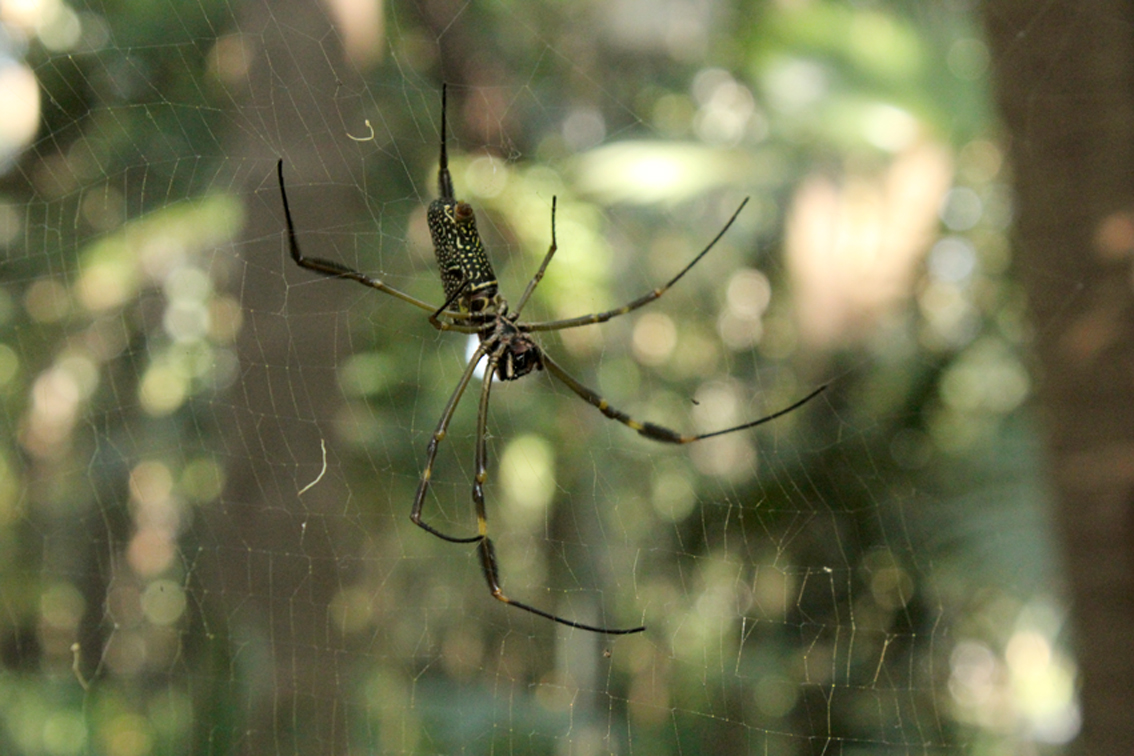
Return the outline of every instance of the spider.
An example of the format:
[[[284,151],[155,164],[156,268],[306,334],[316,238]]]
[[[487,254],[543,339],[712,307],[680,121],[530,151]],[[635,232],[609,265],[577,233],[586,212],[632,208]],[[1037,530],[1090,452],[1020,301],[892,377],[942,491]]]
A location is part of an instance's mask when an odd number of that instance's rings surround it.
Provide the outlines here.
[[[492,597],[508,605],[572,628],[608,635],[641,633],[646,627],[614,628],[573,621],[506,596],[501,586],[500,571],[488,527],[484,491],[487,476],[487,416],[493,380],[511,381],[543,369],[610,419],[616,420],[647,438],[664,443],[685,444],[758,426],[795,410],[825,390],[824,385],[793,404],[770,415],[729,428],[689,436],[653,423],[641,421],[610,405],[605,399],[570,375],[537,344],[532,335],[537,332],[556,331],[604,322],[636,310],[658,299],[710,251],[731,226],[749,200],[745,199],[710,243],[666,283],[618,308],[560,320],[529,322],[520,320],[521,312],[542,279],[557,248],[555,225],[556,197],[551,203],[551,243],[543,260],[512,311],[498,288],[498,283],[476,227],[474,208],[456,199],[448,164],[446,140],[447,89],[443,84],[442,95],[438,183],[440,196],[428,207],[427,218],[446,300],[437,308],[365,274],[333,261],[302,255],[284,185],[282,158],[276,165],[290,253],[296,265],[324,276],[352,280],[392,296],[430,313],[428,320],[438,330],[477,335],[479,341],[444,409],[429,442],[425,464],[410,514],[412,523],[448,543],[475,543],[481,567]],[[475,474],[472,489],[478,532],[470,537],[446,534],[424,520],[423,509],[439,445],[446,435],[456,409],[481,362],[487,360],[481,387],[476,423]]]

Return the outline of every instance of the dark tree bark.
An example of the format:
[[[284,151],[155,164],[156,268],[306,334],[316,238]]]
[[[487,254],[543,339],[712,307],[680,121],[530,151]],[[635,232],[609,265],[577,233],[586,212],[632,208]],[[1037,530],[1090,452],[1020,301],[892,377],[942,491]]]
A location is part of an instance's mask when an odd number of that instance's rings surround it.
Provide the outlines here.
[[[1083,725],[1076,750],[1094,756],[1128,754],[1134,739],[1134,644],[1131,640],[1134,621],[1134,413],[1134,300],[1131,269],[1134,250],[1134,8],[1119,0],[1056,0],[1040,3],[1029,0],[987,0],[984,7],[1001,113],[1006,127],[1016,185],[1015,263],[1027,289],[1035,331],[1039,398],[1046,423],[1048,466],[1057,498],[1056,518],[1066,561],[1081,682]]]
[[[231,722],[234,732],[225,736],[242,753],[346,753],[349,705],[358,667],[328,611],[337,590],[353,581],[344,565],[357,564],[359,533],[342,515],[350,494],[337,470],[331,419],[342,398],[335,381],[335,366],[348,351],[341,290],[333,286],[303,286],[303,296],[288,296],[288,286],[307,278],[283,253],[284,218],[276,185],[275,160],[284,156],[292,203],[315,229],[343,227],[357,215],[357,156],[341,153],[352,100],[343,101],[342,93],[360,89],[320,4],[302,0],[245,3],[237,24],[251,58],[247,79],[234,85],[233,130],[228,145],[245,173],[234,180],[245,188],[246,228],[238,253],[244,260],[239,288],[245,321],[238,345],[240,377],[216,412],[225,430],[227,484],[221,500],[196,527],[202,546],[195,573],[213,658],[229,664],[212,674],[229,677],[231,711],[220,705],[220,720]],[[325,440],[330,468],[317,485],[299,495],[302,488],[320,474],[321,442]],[[314,234],[305,251],[316,256],[335,257]],[[304,188],[318,183],[318,193]]]

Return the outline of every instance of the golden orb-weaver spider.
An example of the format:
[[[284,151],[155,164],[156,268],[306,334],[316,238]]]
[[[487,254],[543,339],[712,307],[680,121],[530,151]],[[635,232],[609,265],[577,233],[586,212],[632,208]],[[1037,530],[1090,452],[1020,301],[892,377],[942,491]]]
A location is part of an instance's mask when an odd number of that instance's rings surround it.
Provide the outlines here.
[[[684,444],[761,425],[797,409],[826,389],[824,385],[795,403],[768,416],[726,429],[688,436],[653,423],[639,421],[609,405],[604,398],[572,377],[536,343],[530,334],[542,331],[557,331],[607,321],[637,309],[659,298],[716,245],[748,202],[746,198],[711,242],[668,282],[621,307],[608,311],[553,321],[523,322],[518,317],[542,278],[557,249],[555,229],[556,198],[551,199],[551,245],[513,312],[498,290],[498,284],[476,227],[473,207],[456,199],[448,166],[446,142],[447,91],[443,85],[438,183],[440,197],[429,205],[427,217],[446,300],[438,308],[337,262],[304,256],[300,250],[284,184],[282,159],[276,164],[291,257],[301,267],[329,277],[353,280],[398,298],[430,313],[429,321],[436,329],[478,335],[479,342],[445,407],[427,448],[427,457],[410,515],[413,524],[450,543],[476,543],[483,572],[492,596],[498,601],[570,627],[610,635],[644,632],[645,626],[618,629],[575,622],[507,597],[502,591],[493,543],[488,535],[484,488],[487,477],[487,416],[493,376],[502,381],[518,379],[533,371],[544,369],[607,417],[625,425],[647,438],[666,443]],[[466,537],[447,535],[423,520],[422,512],[439,444],[444,439],[457,406],[481,361],[487,359],[476,421],[475,475],[472,490],[478,534]]]

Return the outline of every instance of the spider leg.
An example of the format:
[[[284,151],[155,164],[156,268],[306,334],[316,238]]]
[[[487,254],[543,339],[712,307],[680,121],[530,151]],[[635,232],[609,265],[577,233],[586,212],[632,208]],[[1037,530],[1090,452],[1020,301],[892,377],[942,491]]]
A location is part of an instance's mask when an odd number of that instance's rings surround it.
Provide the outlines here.
[[[447,535],[422,520],[422,511],[439,445],[446,435],[448,428],[457,406],[475,371],[476,366],[486,354],[486,347],[482,343],[476,349],[442,413],[441,417],[428,445],[426,466],[423,471],[410,516],[411,522],[439,538],[452,543],[473,543],[483,539],[483,532],[467,537],[458,537]],[[482,506],[478,513],[478,520],[483,530]],[[490,383],[491,373],[486,373],[485,383]]]
[[[482,568],[492,596],[505,604],[569,627],[607,635],[622,635],[638,633],[645,631],[646,626],[639,626],[631,628],[610,628],[590,625],[566,619],[545,611],[512,599],[504,595],[499,583],[498,565],[496,560],[494,547],[491,539],[486,536],[478,543],[478,553],[480,557]]]
[[[553,195],[551,213],[551,241],[550,246],[539,268],[527,286],[516,307],[514,312],[517,317],[544,276],[548,266],[557,249],[555,222],[557,198]]]
[[[566,319],[522,324],[520,329],[526,332],[562,330],[597,323],[601,323],[630,312],[658,299],[670,288],[674,285],[715,246],[735,221],[747,203],[749,198],[745,198],[724,226],[702,251],[697,254],[694,258],[669,281],[621,307],[607,311]],[[553,246],[545,259],[544,268],[554,252],[554,241]],[[538,279],[534,279],[528,288],[533,288]],[[536,275],[542,277],[543,267]]]
[[[303,255],[300,249],[287,197],[283,175],[283,159],[277,162],[277,174],[285,216],[290,254],[295,263],[301,267],[329,277],[353,280],[392,296],[434,314],[430,319],[439,329],[472,333],[477,331],[476,327],[440,321],[437,316],[442,315],[454,320],[466,319],[466,314],[450,311],[438,311],[430,304],[385,284],[379,280],[336,262],[319,258],[310,258]]]
[[[504,348],[500,348],[490,356],[486,366],[477,419],[477,442],[474,485],[472,491],[478,526],[478,552],[483,572],[492,597],[506,604],[569,627],[602,634],[615,635],[631,634],[645,631],[645,626],[621,629],[596,626],[569,620],[510,598],[504,594],[500,584],[498,563],[496,559],[494,546],[487,533],[487,519],[483,486],[488,477],[487,468],[487,416],[492,379]]]
[[[766,423],[789,413],[802,406],[827,389],[827,385],[821,386],[793,404],[764,417],[735,426],[702,434],[686,435],[657,424],[637,420],[617,408],[610,406],[605,399],[570,375],[544,352],[542,359],[544,367],[554,376],[580,397],[595,407],[607,417],[623,424],[647,438],[664,443],[685,444],[750,428]]]

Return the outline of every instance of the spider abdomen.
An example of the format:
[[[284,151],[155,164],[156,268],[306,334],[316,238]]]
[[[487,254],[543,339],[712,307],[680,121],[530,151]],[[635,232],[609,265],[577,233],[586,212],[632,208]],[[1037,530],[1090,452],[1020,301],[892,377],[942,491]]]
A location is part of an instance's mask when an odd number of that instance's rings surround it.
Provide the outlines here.
[[[440,198],[431,203],[427,213],[427,219],[446,297],[451,298],[461,292],[456,301],[460,310],[468,312],[483,312],[497,294],[497,280],[476,227],[475,214],[470,204],[449,198]]]

